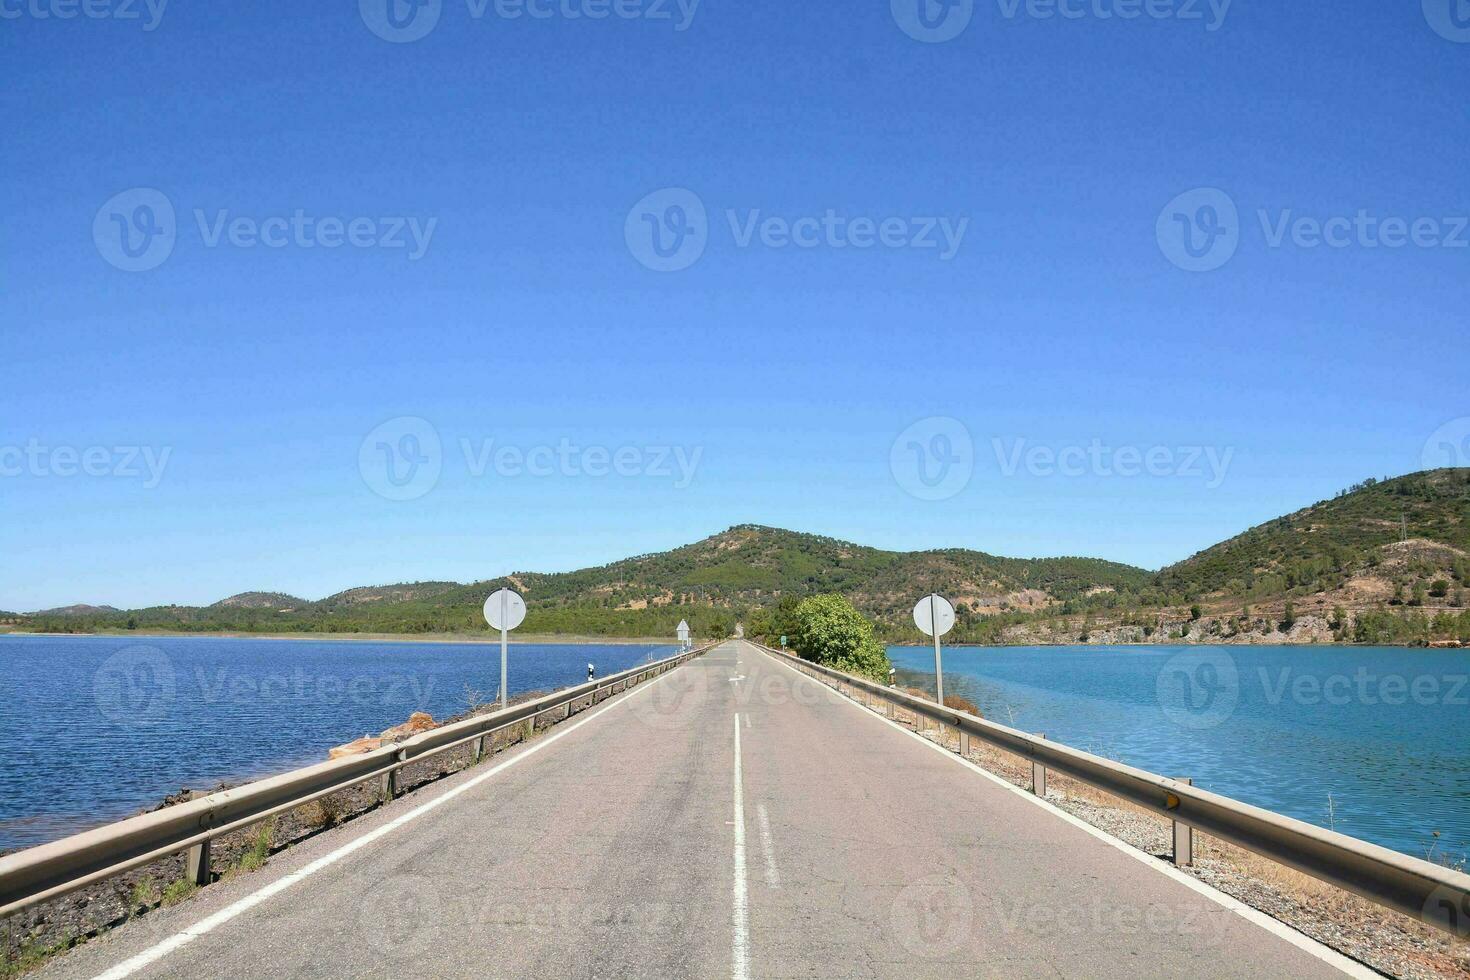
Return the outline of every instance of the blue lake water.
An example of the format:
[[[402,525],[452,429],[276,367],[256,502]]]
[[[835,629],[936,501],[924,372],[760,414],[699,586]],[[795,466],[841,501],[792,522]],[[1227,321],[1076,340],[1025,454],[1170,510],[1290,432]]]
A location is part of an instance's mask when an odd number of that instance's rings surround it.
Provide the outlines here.
[[[468,709],[467,688],[492,701],[499,687],[499,645],[487,644],[402,643],[173,637],[164,638],[0,636],[0,850],[32,846],[150,807],[185,785],[199,790],[323,761],[330,747],[402,722],[414,711],[428,711],[438,720]],[[581,683],[591,661],[601,677],[674,652],[673,645],[511,645],[509,652],[510,695]]]
[[[1203,788],[1424,858],[1431,849],[1463,856],[1470,844],[1470,651],[1390,648],[1230,647],[1080,647],[945,649],[945,693],[960,693],[975,703],[987,718],[1160,774],[1191,777]],[[888,650],[904,684],[934,690],[933,648],[892,647]]]

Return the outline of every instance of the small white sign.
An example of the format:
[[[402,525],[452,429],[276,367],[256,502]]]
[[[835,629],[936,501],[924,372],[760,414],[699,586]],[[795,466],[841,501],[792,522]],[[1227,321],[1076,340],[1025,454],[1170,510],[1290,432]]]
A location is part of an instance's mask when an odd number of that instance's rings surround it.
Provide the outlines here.
[[[948,633],[955,625],[955,610],[947,599],[936,594],[932,594],[919,600],[913,611],[913,619],[917,626],[927,636],[942,636]]]
[[[493,629],[506,630],[514,630],[524,621],[526,614],[526,605],[524,599],[515,591],[508,589],[500,589],[488,597],[484,605],[484,615],[488,623]]]
[[[678,639],[682,641],[688,641],[690,634],[690,628],[686,620],[681,620],[676,629]]]

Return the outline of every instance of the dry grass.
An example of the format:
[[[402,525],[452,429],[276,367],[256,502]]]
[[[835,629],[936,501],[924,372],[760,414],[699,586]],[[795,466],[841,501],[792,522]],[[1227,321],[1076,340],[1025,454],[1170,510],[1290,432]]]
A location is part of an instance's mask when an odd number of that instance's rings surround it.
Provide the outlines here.
[[[342,822],[346,814],[346,806],[343,800],[329,795],[303,805],[298,811],[299,818],[306,827],[317,831],[331,828]]]

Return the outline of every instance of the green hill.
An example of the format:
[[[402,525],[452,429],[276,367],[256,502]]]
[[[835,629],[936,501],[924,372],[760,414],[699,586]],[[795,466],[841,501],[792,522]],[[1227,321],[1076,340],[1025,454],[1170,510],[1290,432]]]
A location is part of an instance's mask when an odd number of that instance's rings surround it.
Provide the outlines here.
[[[1334,642],[1399,643],[1470,640],[1470,617],[1464,591],[1470,583],[1470,468],[1433,470],[1385,480],[1369,479],[1323,501],[1250,529],[1159,572],[1152,586],[1134,598],[1128,596],[1063,617],[1045,616],[1003,624],[994,634],[1005,642],[1077,642],[1085,635],[1091,642]]]
[[[774,604],[783,596],[842,591],[872,617],[898,624],[905,619],[915,596],[935,589],[955,597],[964,614],[1039,609],[1098,592],[1138,590],[1151,580],[1151,573],[1125,565],[1086,558],[1012,559],[962,549],[908,553],[881,550],[819,536],[745,524],[688,546],[567,573],[522,573],[469,585],[433,582],[350,589],[314,603],[271,592],[243,593],[205,608],[172,606],[59,617],[42,613],[30,618],[34,628],[81,631],[126,628],[274,632],[293,631],[412,633],[485,631],[480,611],[485,594],[505,584],[519,589],[529,600],[525,632],[629,636],[669,636],[680,619],[688,619],[699,633],[721,633],[754,608]]]
[[[909,615],[915,598],[934,590],[952,598],[959,614],[954,641],[1021,643],[1123,642],[1424,642],[1470,635],[1463,591],[1470,578],[1470,468],[1366,481],[1336,496],[1244,532],[1157,573],[1092,558],[1011,559],[964,549],[898,553],[811,534],[745,524],[684,547],[566,573],[523,573],[471,584],[435,581],[349,589],[315,602],[275,592],[244,592],[207,607],[168,606],[126,611],[103,606],[77,606],[19,617],[21,628],[55,631],[148,630],[426,634],[486,634],[480,608],[488,592],[509,584],[529,600],[524,633],[602,636],[670,636],[679,619],[688,619],[698,636],[726,635],[737,622],[770,622],[752,614],[788,598],[838,591],[878,623],[881,635],[894,640],[917,640]]]
[[[214,604],[211,608],[241,608],[274,609],[282,611],[293,611],[311,605],[309,601],[282,593],[266,592],[246,592],[229,597]]]
[[[1254,528],[1163,570],[1158,578],[1161,589],[1190,596],[1217,594],[1242,597],[1278,595],[1305,588],[1307,593],[1341,588],[1353,577],[1393,563],[1405,540],[1419,543],[1436,571],[1448,571],[1470,548],[1470,469],[1428,471],[1385,481],[1368,480],[1336,496]],[[1399,577],[1399,581],[1412,582],[1412,577]]]

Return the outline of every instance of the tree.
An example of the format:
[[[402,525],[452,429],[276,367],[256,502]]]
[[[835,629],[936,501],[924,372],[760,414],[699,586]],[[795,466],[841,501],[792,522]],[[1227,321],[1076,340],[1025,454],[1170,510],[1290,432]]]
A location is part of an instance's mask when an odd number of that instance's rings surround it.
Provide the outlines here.
[[[1281,620],[1279,627],[1281,632],[1288,632],[1292,629],[1296,622],[1294,604],[1288,601],[1285,605],[1282,622]]]
[[[1190,613],[1191,621],[1198,621],[1202,615],[1202,608],[1197,604],[1195,604],[1190,607]]]
[[[785,594],[780,599],[773,614],[770,637],[778,641],[780,636],[787,636],[789,641],[798,633],[799,623],[797,612],[802,600],[799,596],[792,594]]]
[[[1450,586],[1448,581],[1443,579],[1437,579],[1432,584],[1429,592],[1430,596],[1439,599],[1443,599],[1448,595]]]
[[[796,629],[789,637],[796,652],[803,658],[834,669],[864,676],[886,683],[889,677],[890,663],[883,647],[876,639],[873,625],[841,595],[827,594],[803,599],[795,609]]]

